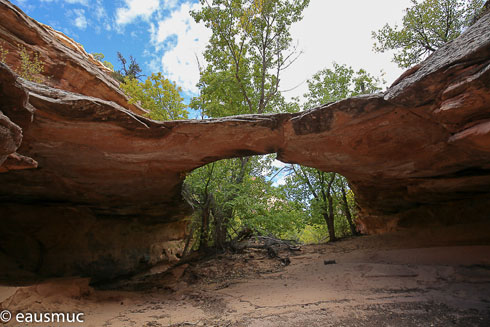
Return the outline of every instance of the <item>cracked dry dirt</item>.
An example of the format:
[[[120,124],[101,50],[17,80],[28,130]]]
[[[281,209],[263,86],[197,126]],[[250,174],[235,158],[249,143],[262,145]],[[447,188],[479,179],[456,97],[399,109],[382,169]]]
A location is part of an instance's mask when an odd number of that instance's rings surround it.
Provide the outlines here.
[[[457,246],[448,246],[442,238],[428,232],[423,235],[397,234],[352,238],[335,243],[302,247],[302,251],[290,255],[291,264],[285,267],[276,259],[270,259],[263,250],[248,250],[240,254],[226,254],[175,268],[171,273],[144,275],[96,289],[89,287],[86,279],[65,279],[23,288],[3,288],[2,307],[14,311],[83,311],[86,316],[85,326],[327,326],[490,326],[490,247],[488,241],[462,242]],[[323,260],[333,260],[337,263],[325,265]]]

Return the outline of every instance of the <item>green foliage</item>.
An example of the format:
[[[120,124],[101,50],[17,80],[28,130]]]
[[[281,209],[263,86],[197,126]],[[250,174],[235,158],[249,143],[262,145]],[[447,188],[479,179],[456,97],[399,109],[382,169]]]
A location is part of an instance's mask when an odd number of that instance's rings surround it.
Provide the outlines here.
[[[236,211],[235,204],[240,201],[238,198],[244,196],[244,192],[254,180],[251,176],[252,168],[252,164],[250,158],[239,158],[235,159],[223,160],[205,166],[195,170],[185,180],[183,196],[195,208],[194,215],[195,224],[200,229],[199,236],[199,247],[205,247],[212,246],[223,248],[228,237],[234,220],[238,220],[241,218],[236,217]]]
[[[345,65],[340,65],[334,62],[333,69],[326,68],[314,74],[312,78],[307,81],[308,87],[308,93],[304,95],[306,99],[305,107],[306,109],[358,95],[363,94],[375,93],[381,90],[380,85],[384,83],[381,78],[377,78],[368,73],[363,68],[356,72],[350,67]]]
[[[309,242],[325,241],[327,229],[331,240],[335,240],[335,228],[338,236],[355,233],[354,218],[354,196],[343,177],[334,173],[328,173],[310,168],[291,166],[286,185],[280,187],[266,177],[279,173],[272,165],[272,156],[262,157],[245,157],[220,161],[197,169],[190,174],[185,181],[183,195],[195,209],[192,232],[198,248],[210,246],[221,248],[246,228],[258,234]],[[202,10],[192,13],[197,22],[203,21],[213,33],[205,53],[207,66],[202,70],[199,84],[200,96],[192,99],[191,106],[202,111],[203,115],[210,117],[283,111],[300,112],[299,98],[288,103],[278,90],[281,71],[289,66],[295,59],[295,49],[291,49],[291,37],[289,31],[291,24],[301,19],[301,13],[310,1],[260,0],[201,0]],[[361,70],[355,72],[351,67],[335,64],[333,69],[326,69],[317,73],[308,83],[309,92],[306,96],[309,107],[355,95],[379,91],[380,80]]]
[[[20,60],[21,62],[20,66],[15,71],[19,76],[27,80],[39,83],[43,83],[43,76],[41,75],[44,71],[44,64],[39,57],[39,53],[35,53],[31,56],[27,50],[23,45],[18,44]],[[0,62],[6,63],[6,57],[9,51],[0,46]]]
[[[101,53],[92,53],[92,54],[95,59],[99,61],[106,67],[113,71],[114,71],[114,67],[113,64],[108,61],[102,59],[106,58],[105,57],[105,55]]]
[[[101,53],[91,53],[96,60],[101,61],[105,58],[105,55]]]
[[[325,242],[327,239],[328,231],[326,226],[324,223],[316,224],[318,223],[313,223],[305,226],[298,236],[299,242],[306,244],[317,244]]]
[[[324,215],[328,208],[327,199],[320,194],[318,198],[313,197],[308,185],[301,176],[291,171],[284,186],[275,185],[270,177],[279,171],[272,166],[273,156],[255,157],[222,160],[196,169],[185,179],[183,196],[195,208],[192,222],[194,239],[197,248],[222,245],[237,236],[242,229],[250,229],[255,235],[266,235],[282,239],[289,239],[305,243],[317,243],[321,241],[329,240]],[[335,228],[339,237],[353,234],[347,219],[342,194],[342,187],[345,191],[350,214],[354,217],[355,211],[354,196],[343,177],[336,174],[330,193],[332,199]],[[309,175],[310,183],[318,189],[327,186],[324,182],[334,173],[324,173],[312,168],[301,167]],[[223,239],[216,235],[222,233]]]
[[[201,77],[198,86],[200,90],[200,96],[194,99],[190,105],[194,108],[202,110],[203,116],[214,117],[231,115],[273,112],[279,110],[274,105],[281,96],[278,88],[281,72],[289,66],[295,59],[295,49],[291,48],[291,36],[289,30],[290,26],[301,19],[302,10],[309,4],[309,0],[200,0],[202,6],[201,10],[190,13],[197,22],[202,22],[213,32],[204,55],[207,65],[201,72]]]
[[[200,230],[196,237],[200,246],[207,247],[211,246],[222,247],[224,243],[236,237],[241,230],[248,228],[258,235],[268,235],[280,238],[295,238],[304,227],[304,217],[302,205],[288,200],[282,188],[274,186],[272,181],[267,179],[266,174],[275,170],[271,164],[274,157],[270,156],[261,157],[256,156],[217,161],[197,169],[185,179],[183,196],[195,209],[193,218],[194,230]]]
[[[319,222],[307,222],[304,227],[298,234],[295,239],[299,242],[305,244],[314,244],[323,243],[329,240],[329,233],[327,226],[324,221]],[[338,213],[335,217],[336,236],[341,238],[348,236],[353,235],[351,231],[345,216],[340,213]]]
[[[187,119],[188,113],[186,106],[183,102],[183,97],[179,94],[182,92],[181,88],[167,79],[160,73],[154,73],[143,82],[140,82],[136,79],[126,76],[119,87],[130,97],[130,103],[137,103],[150,112],[148,116],[152,119],[161,121],[166,120]]]
[[[17,72],[19,76],[27,80],[32,81],[40,84],[43,80],[40,75],[44,70],[44,63],[40,60],[38,52],[31,57],[27,50],[22,45],[18,45],[19,49],[20,49],[19,53],[21,60],[21,64],[20,68]]]
[[[262,175],[264,171],[268,171],[272,168],[257,157],[256,165],[262,169],[261,173],[247,176],[247,182],[243,183],[237,197],[231,201],[235,211],[234,221],[235,231],[245,226],[249,228],[259,235],[267,235],[279,238],[295,238],[298,233],[304,226],[304,217],[302,205],[296,202],[288,201],[282,188],[274,186],[272,182]]]
[[[289,169],[290,172],[286,179],[286,183],[284,189],[288,200],[292,202],[301,204],[305,221],[305,227],[298,236],[299,240],[306,243],[313,243],[327,240],[335,240],[338,236],[342,237],[348,235],[356,234],[355,225],[355,204],[354,195],[348,184],[347,180],[342,176],[338,174],[330,172],[323,172],[317,169],[295,165],[291,165]],[[328,231],[328,237],[325,235]]]
[[[112,71],[114,71],[114,65],[110,62],[105,60],[102,62],[104,66],[108,68]]]
[[[331,172],[324,172],[314,168],[304,167],[297,165],[289,165],[289,172],[284,189],[289,201],[302,204],[307,221],[305,227],[298,237],[302,242],[318,242],[327,239],[324,232],[328,231],[328,240],[332,241],[338,237],[357,233],[355,226],[355,206],[354,195],[344,176]],[[356,72],[350,67],[333,63],[333,69],[326,68],[316,73],[308,82],[308,92],[303,96],[306,100],[304,107],[308,108],[358,95],[376,92],[380,90],[381,79],[374,77],[362,69]]]
[[[5,49],[4,51],[3,46],[0,45],[0,62],[2,63],[6,63],[6,57],[8,53],[8,50]]]
[[[252,114],[278,111],[285,108],[289,111],[298,111],[299,104],[288,105],[278,90],[280,73],[295,60],[295,50],[291,46],[290,26],[301,19],[301,12],[308,4],[310,0],[201,0],[201,10],[190,13],[197,22],[202,22],[213,32],[204,55],[207,65],[202,69],[199,83],[200,95],[191,100],[191,107],[201,111],[203,117],[217,117],[241,114]],[[186,178],[183,195],[195,210],[193,225],[199,247],[213,246],[217,248],[223,248],[226,242],[244,228],[251,228],[255,233],[283,236],[300,227],[301,210],[297,205],[286,200],[285,196],[265,178],[265,172],[273,170],[270,157],[243,157],[213,163],[195,170]]]
[[[130,55],[130,60],[129,64],[124,56],[119,52],[117,52],[118,59],[121,65],[121,69],[112,73],[113,77],[122,83],[127,76],[130,79],[135,79],[139,80],[143,76],[142,71],[139,65],[136,61],[135,58]]]
[[[373,49],[378,52],[384,52],[390,50],[395,50],[393,61],[403,68],[407,68],[421,61],[443,45],[459,36],[465,28],[472,24],[473,21],[483,7],[484,0],[425,0],[419,3],[417,0],[412,0],[412,7],[407,8],[401,27],[397,26],[392,27],[387,24],[377,32],[372,32],[372,35],[376,42]]]

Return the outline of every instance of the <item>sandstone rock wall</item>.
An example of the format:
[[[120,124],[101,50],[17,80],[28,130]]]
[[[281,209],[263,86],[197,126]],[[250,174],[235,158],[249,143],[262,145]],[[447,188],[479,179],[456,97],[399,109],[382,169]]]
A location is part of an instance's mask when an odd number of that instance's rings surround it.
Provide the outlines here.
[[[0,172],[0,259],[7,268],[0,275],[5,282],[32,280],[40,276],[85,275],[99,279],[110,278],[135,271],[144,266],[169,259],[168,247],[183,237],[183,218],[190,213],[179,192],[186,172],[218,159],[253,154],[277,153],[280,160],[338,172],[347,177],[355,190],[360,208],[360,222],[365,232],[381,232],[402,227],[418,227],[430,224],[464,224],[472,222],[488,222],[490,211],[490,16],[488,13],[459,38],[442,48],[421,64],[408,71],[384,93],[347,99],[296,114],[256,115],[230,117],[219,119],[154,122],[121,105],[124,101],[92,96],[76,92],[77,85],[70,82],[70,77],[82,67],[86,67],[87,84],[95,66],[84,58],[67,50],[62,58],[45,43],[39,43],[39,51],[62,62],[74,62],[62,69],[61,79],[66,79],[66,90],[28,82],[19,78],[6,65],[0,65]],[[29,38],[36,41],[38,30],[49,30],[28,19],[5,1],[0,0],[0,10],[18,25],[15,32],[7,32],[4,21],[0,22],[0,38]]]
[[[6,62],[12,69],[19,69],[20,65],[19,51],[21,46],[25,47],[31,55],[38,52],[40,60],[44,63],[43,82],[53,87],[103,99],[115,102],[140,115],[146,114],[145,110],[136,105],[128,103],[128,99],[118,87],[118,83],[110,74],[110,70],[104,66],[90,54],[86,52],[82,46],[64,34],[44,24],[38,22],[28,16],[17,7],[6,0],[0,0],[0,16],[2,20],[0,24],[0,45],[8,51]]]

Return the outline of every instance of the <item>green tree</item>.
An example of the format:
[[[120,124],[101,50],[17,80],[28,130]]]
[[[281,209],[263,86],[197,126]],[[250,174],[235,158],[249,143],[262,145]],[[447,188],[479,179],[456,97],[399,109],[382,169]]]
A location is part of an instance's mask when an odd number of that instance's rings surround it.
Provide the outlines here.
[[[327,226],[330,241],[334,241],[338,238],[335,233],[335,226],[334,221],[335,217],[334,206],[334,199],[332,195],[333,191],[333,185],[337,176],[337,173],[329,173],[323,172],[317,169],[291,165],[294,172],[293,176],[290,180],[290,185],[301,192],[298,192],[303,199],[308,199],[308,206],[311,210],[313,215],[317,214],[323,217]]]
[[[339,236],[352,235],[358,235],[355,224],[355,204],[354,195],[348,184],[347,180],[339,174],[331,172],[324,172],[314,168],[305,167],[298,165],[291,165],[289,168],[289,174],[286,180],[285,188],[288,200],[292,203],[296,203],[302,207],[305,216],[304,220],[304,227],[301,234],[307,232],[307,237],[299,235],[299,239],[306,242],[316,242],[325,240],[324,234],[328,233],[328,240],[333,241],[337,240]],[[314,235],[319,233],[318,237]]]
[[[142,70],[134,57],[130,54],[129,63],[126,59],[120,52],[117,52],[118,59],[121,65],[121,69],[113,72],[113,77],[119,81],[123,83],[126,77],[131,79],[135,79],[139,80],[142,76],[143,78]]]
[[[191,107],[201,110],[202,116],[217,117],[241,114],[253,114],[280,111],[279,105],[286,103],[279,92],[280,73],[294,61],[297,52],[291,45],[290,26],[301,19],[301,12],[308,4],[310,0],[201,0],[202,9],[191,13],[196,22],[202,22],[213,32],[204,55],[207,65],[202,69],[199,85],[200,95],[192,100]],[[233,231],[252,224],[256,232],[263,233],[276,233],[264,217],[271,217],[271,212],[276,212],[274,216],[280,220],[279,210],[273,210],[285,204],[281,201],[268,202],[264,194],[272,193],[271,182],[265,182],[262,172],[267,169],[267,160],[259,157],[242,157],[216,163],[197,169],[185,181],[184,194],[197,210],[195,222],[200,226],[199,231],[200,247],[208,243],[202,240],[211,240],[212,245],[222,249],[231,236]],[[210,223],[210,216],[214,222],[214,228],[207,227]],[[208,238],[210,232],[213,236]]]
[[[182,92],[181,88],[167,79],[160,73],[153,73],[143,82],[139,82],[137,79],[126,76],[119,87],[130,97],[130,103],[137,103],[149,111],[149,118],[162,121],[167,120],[186,119],[188,116],[187,106],[183,103],[183,97],[179,94]]]
[[[340,65],[334,62],[333,69],[326,68],[316,73],[307,81],[308,87],[308,92],[304,96],[306,100],[304,107],[306,109],[358,95],[363,94],[375,93],[381,90],[380,86],[384,83],[383,79],[375,77],[368,73],[363,68],[355,72],[352,67],[344,65]]]
[[[395,50],[393,61],[403,68],[407,68],[421,61],[442,46],[459,36],[466,27],[470,26],[481,10],[485,0],[426,0],[419,2],[416,0],[412,0],[412,6],[406,9],[406,11],[401,28],[395,24],[394,28],[387,24],[381,29],[376,32],[372,32],[372,36],[376,41],[373,48],[377,52],[384,52],[390,50]]]
[[[304,227],[303,208],[300,203],[288,200],[284,191],[279,187],[275,186],[272,180],[266,177],[265,171],[273,170],[272,164],[273,156],[258,157],[254,156],[245,161],[240,158],[223,160],[209,164],[194,171],[187,177],[183,189],[183,196],[194,209],[191,234],[195,239],[196,248],[204,249],[211,246],[220,249],[226,248],[231,240],[238,236],[243,230],[247,230],[254,234],[273,236],[277,238],[295,238]]]
[[[196,22],[202,22],[213,32],[204,54],[207,65],[202,71],[199,84],[200,96],[193,100],[192,105],[196,108],[201,109],[206,116],[211,117],[245,114],[272,112],[279,109],[273,105],[281,95],[279,91],[280,73],[293,62],[297,55],[296,49],[291,46],[292,39],[289,30],[292,24],[302,19],[301,12],[309,4],[309,0],[200,0],[202,8],[191,13]]]
[[[114,71],[114,65],[108,61],[103,59],[105,58],[105,55],[101,53],[100,53],[92,53],[93,57],[97,60],[101,62],[104,66],[108,68],[112,71]]]
[[[323,219],[327,228],[330,241],[335,241],[337,237],[336,231],[340,228],[341,235],[351,234],[357,235],[353,214],[355,204],[353,194],[345,177],[333,172],[324,172],[314,168],[303,167],[298,165],[290,165],[286,187],[289,200],[302,202],[309,218],[309,227],[318,226]],[[380,90],[381,79],[373,76],[361,69],[356,72],[350,67],[333,63],[333,69],[326,68],[317,72],[308,82],[308,93],[304,94],[305,102],[305,109],[363,94],[373,93]]]
[[[243,183],[239,185],[240,191],[231,203],[235,211],[232,221],[232,226],[233,230],[239,230],[244,226],[257,234],[273,236],[279,238],[295,239],[297,234],[304,226],[303,206],[297,202],[288,201],[286,194],[281,186],[275,185],[273,177],[279,169],[272,166],[275,155],[268,155],[263,157],[253,156],[249,165],[250,170]]]
[[[333,187],[337,189],[337,195],[340,189],[340,198],[338,202],[341,207],[341,210],[347,222],[349,230],[352,235],[358,235],[359,233],[356,228],[353,212],[355,212],[355,198],[354,194],[352,190],[349,186],[347,179],[340,175]]]

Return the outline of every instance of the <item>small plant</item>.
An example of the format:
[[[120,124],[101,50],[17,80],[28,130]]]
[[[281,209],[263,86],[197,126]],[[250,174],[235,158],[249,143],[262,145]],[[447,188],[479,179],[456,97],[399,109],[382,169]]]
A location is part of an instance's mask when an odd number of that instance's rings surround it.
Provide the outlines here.
[[[20,71],[16,72],[24,79],[38,83],[42,83],[42,78],[38,76],[44,71],[44,63],[40,60],[38,52],[32,56],[32,60],[30,55],[27,51],[24,46],[18,45],[20,50],[21,64]]]
[[[2,63],[6,63],[6,57],[8,53],[8,50],[4,50],[3,48],[4,47],[0,45],[0,62]]]

